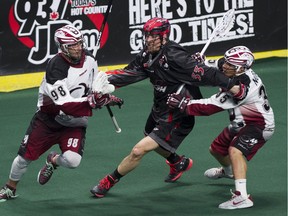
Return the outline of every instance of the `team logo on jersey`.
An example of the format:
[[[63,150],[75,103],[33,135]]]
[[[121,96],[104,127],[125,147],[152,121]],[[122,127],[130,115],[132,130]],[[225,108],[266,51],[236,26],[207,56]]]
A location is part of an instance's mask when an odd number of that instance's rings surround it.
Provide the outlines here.
[[[154,89],[159,92],[163,92],[163,94],[166,90],[167,88],[167,83],[165,83],[165,82],[161,80],[157,80],[156,82],[155,80]]]
[[[166,71],[169,67],[168,62],[167,59],[167,58],[164,54],[160,59],[159,62],[160,66],[164,68]]]
[[[200,81],[202,80],[202,76],[204,75],[204,69],[202,67],[198,67],[197,64],[194,69],[194,70],[191,75],[192,79]]]
[[[84,97],[88,96],[90,88],[84,83],[79,83],[78,87],[76,87],[70,90],[70,93],[73,97],[73,94],[78,94],[76,93],[80,91],[82,95],[82,97]]]

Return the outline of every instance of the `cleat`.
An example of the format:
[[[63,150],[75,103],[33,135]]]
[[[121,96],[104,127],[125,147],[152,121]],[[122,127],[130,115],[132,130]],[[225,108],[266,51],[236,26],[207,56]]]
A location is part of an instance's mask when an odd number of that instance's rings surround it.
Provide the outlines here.
[[[8,200],[16,198],[19,195],[16,195],[16,189],[14,189],[7,185],[5,185],[0,191],[0,202],[4,202]]]
[[[233,179],[234,177],[234,176],[230,174],[230,175],[225,174],[224,169],[221,167],[217,168],[212,168],[205,171],[204,176],[205,176],[210,179],[214,179],[215,181],[215,179],[226,178]]]
[[[53,173],[53,172],[57,167],[57,165],[52,164],[52,158],[53,158],[58,154],[55,152],[51,152],[47,157],[46,163],[39,172],[37,177],[37,181],[42,185],[46,184],[50,179]]]
[[[193,164],[193,160],[189,158],[187,158],[183,155],[179,161],[174,164],[170,164],[170,162],[166,160],[166,162],[170,167],[170,172],[166,178],[165,177],[165,182],[174,182],[180,178],[183,173],[183,172],[187,171],[191,168]]]
[[[112,176],[108,175],[103,178],[103,179],[99,181],[99,184],[92,188],[90,191],[95,197],[101,198],[105,196],[106,194],[119,180],[114,180]]]
[[[218,207],[222,209],[239,209],[252,207],[253,205],[252,197],[249,194],[247,199],[243,198],[240,192],[239,191],[235,191],[234,194],[231,190],[232,196],[233,197],[229,200],[219,205]]]

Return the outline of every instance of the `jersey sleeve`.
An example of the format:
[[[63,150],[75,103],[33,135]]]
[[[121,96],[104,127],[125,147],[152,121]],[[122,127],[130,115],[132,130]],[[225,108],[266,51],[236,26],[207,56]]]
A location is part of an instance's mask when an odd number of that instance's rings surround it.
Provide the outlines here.
[[[166,55],[170,64],[170,68],[172,72],[176,71],[170,75],[175,77],[174,78],[178,80],[183,83],[190,85],[203,86],[218,86],[224,89],[230,89],[234,84],[233,80],[228,77],[215,67],[210,67],[204,64],[198,62],[194,60],[190,54],[184,49],[182,47],[178,47],[175,45],[169,47],[165,52]]]
[[[106,71],[106,73],[110,75],[109,80],[109,82],[115,86],[117,88],[121,87],[134,83],[141,81],[147,78],[148,78],[148,76],[144,69],[141,65],[141,59],[140,55],[142,54],[138,54],[134,60],[128,64],[125,68],[121,69]]]
[[[190,100],[187,105],[187,109],[186,111],[188,115],[201,116],[207,116],[226,110],[234,108],[239,105],[234,103],[230,94],[225,92],[220,92],[220,93],[213,95],[209,98],[202,99],[196,100]]]
[[[92,116],[92,109],[89,104],[87,100],[87,97],[77,98],[72,97],[67,87],[66,83],[67,79],[62,79],[64,80],[60,80],[56,81],[53,85],[46,83],[45,94],[52,100],[56,107],[62,111],[67,115],[71,115],[76,117],[83,116]]]

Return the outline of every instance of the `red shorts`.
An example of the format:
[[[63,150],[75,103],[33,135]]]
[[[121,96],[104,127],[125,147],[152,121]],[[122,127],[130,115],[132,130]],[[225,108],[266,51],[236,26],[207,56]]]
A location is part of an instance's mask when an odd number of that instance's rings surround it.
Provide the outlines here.
[[[83,154],[85,141],[86,127],[66,127],[61,125],[54,120],[54,117],[50,117],[45,114],[41,113],[36,113],[32,119],[25,135],[22,141],[19,149],[18,154],[27,159],[32,160],[36,160],[44,153],[50,149],[53,145],[58,144],[60,148],[62,153],[69,150],[77,153],[81,155]]]
[[[228,155],[228,147],[233,146],[240,150],[247,159],[249,161],[265,143],[266,142],[264,138],[263,137],[263,131],[260,127],[253,125],[246,125],[237,133],[236,134],[229,131],[228,127],[224,129],[212,143],[211,146],[212,150],[224,156]]]

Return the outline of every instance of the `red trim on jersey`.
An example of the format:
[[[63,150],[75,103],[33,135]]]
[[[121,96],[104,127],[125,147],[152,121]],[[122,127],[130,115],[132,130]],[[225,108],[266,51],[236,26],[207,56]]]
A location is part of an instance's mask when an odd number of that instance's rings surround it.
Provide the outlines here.
[[[88,116],[92,116],[92,109],[89,104],[88,102],[69,102],[60,106],[60,109],[67,115],[71,115],[75,117]]]
[[[112,70],[105,72],[110,75],[120,74],[124,74],[126,72],[122,69],[118,69],[116,70]]]
[[[41,111],[50,115],[56,115],[60,114],[60,110],[64,112],[67,115],[71,115],[75,117],[88,116],[92,116],[93,112],[92,113],[92,109],[88,103],[89,102],[81,102],[83,103],[77,102],[69,102],[60,106],[58,105],[53,104],[41,106],[40,109]]]

